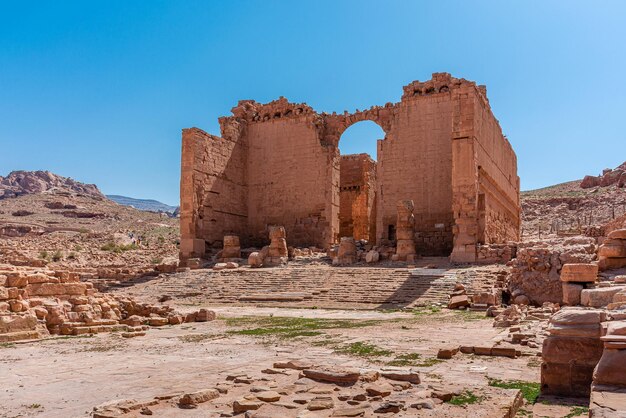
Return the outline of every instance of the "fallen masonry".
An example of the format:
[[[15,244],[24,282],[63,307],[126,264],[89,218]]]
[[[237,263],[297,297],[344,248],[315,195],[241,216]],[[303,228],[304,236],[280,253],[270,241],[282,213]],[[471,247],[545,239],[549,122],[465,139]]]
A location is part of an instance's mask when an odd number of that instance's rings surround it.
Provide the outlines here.
[[[156,306],[144,303],[140,303],[129,297],[122,297],[98,292],[90,282],[79,282],[79,275],[71,272],[4,265],[0,265],[0,342],[7,342],[45,338],[51,335],[78,335],[117,331],[121,331],[126,338],[143,335],[148,326],[176,325],[185,322],[206,321],[215,319],[215,314],[205,309],[183,315],[168,306]]]
[[[243,375],[230,375],[213,387],[191,392],[173,393],[144,400],[116,400],[94,407],[91,415],[95,418],[118,418],[142,415],[169,416],[237,416],[241,413],[250,418],[273,417],[372,417],[376,414],[393,414],[398,417],[428,416],[449,417],[459,412],[459,408],[449,402],[464,393],[464,388],[457,385],[446,385],[421,382],[418,372],[406,368],[349,370],[325,366],[312,366],[305,361],[293,360],[279,362],[273,366],[281,366],[284,372],[277,374],[264,371],[253,376]],[[481,392],[490,401],[482,405],[465,405],[466,413],[479,413],[481,417],[490,418],[513,417],[522,404],[521,392],[517,389],[504,389],[490,387]],[[321,414],[308,415],[318,410]],[[302,369],[305,364],[310,368]],[[189,415],[186,410],[194,411]]]

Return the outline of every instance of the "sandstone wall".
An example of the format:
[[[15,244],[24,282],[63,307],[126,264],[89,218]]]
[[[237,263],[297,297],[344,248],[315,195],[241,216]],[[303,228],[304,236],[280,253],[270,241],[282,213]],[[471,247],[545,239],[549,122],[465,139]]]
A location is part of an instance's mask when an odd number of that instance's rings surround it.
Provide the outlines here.
[[[352,206],[358,200],[356,218],[366,212],[377,221],[368,231],[376,230],[376,243],[392,238],[396,225],[396,203],[412,199],[415,206],[415,246],[420,255],[449,255],[452,250],[452,261],[475,262],[477,243],[501,243],[519,238],[519,180],[516,173],[516,158],[489,107],[484,88],[466,80],[454,78],[446,73],[435,73],[430,81],[411,83],[405,87],[401,101],[350,113],[316,113],[309,105],[290,103],[284,97],[264,105],[248,100],[239,102],[232,110],[233,116],[220,118],[221,138],[211,136],[195,128],[184,131],[181,188],[181,257],[203,255],[205,244],[214,245],[226,234],[240,235],[243,246],[267,244],[267,226],[274,224],[284,225],[290,245],[327,247],[338,241],[340,235],[347,234],[349,222],[340,230],[340,159],[338,146],[341,135],[352,124],[364,120],[375,121],[386,133],[385,139],[379,141],[375,197],[351,196]],[[364,233],[361,221],[357,229],[359,234]],[[341,219],[346,220],[347,202]]]
[[[518,240],[520,223],[519,179],[517,175],[517,162],[515,154],[508,140],[503,136],[498,122],[491,112],[484,87],[467,83],[454,90],[455,98],[455,111],[453,117],[453,142],[452,146],[453,158],[452,171],[453,207],[455,222],[453,230],[455,238],[452,261],[471,262],[476,260],[476,244],[499,243]]]
[[[339,237],[353,237],[358,240],[364,239],[375,243],[375,216],[376,164],[368,154],[341,155],[340,172],[340,188]]]
[[[450,91],[445,89],[439,92],[443,86],[433,86],[434,91],[427,94],[423,87],[418,94],[404,96],[402,100],[396,107],[391,128],[385,140],[379,142],[378,181],[378,211],[377,234],[379,239],[389,239],[389,226],[396,223],[396,203],[402,200],[413,200],[415,207],[415,225],[417,250],[424,255],[449,255],[453,242],[452,227],[453,222],[452,205],[452,156],[451,141],[453,102]]]
[[[245,180],[247,171],[246,160],[246,148],[242,142],[213,136],[197,128],[183,130],[180,191],[181,195],[180,217],[181,233],[180,258],[198,257],[204,255],[206,244],[220,247],[224,235],[231,234],[244,236],[247,229],[247,188]]]
[[[322,247],[329,242],[330,215],[327,211],[330,167],[335,156],[333,150],[321,145],[316,132],[303,116],[295,119],[281,118],[259,123],[249,123],[246,138],[248,145],[248,206],[249,210],[248,233],[252,242],[258,245],[267,243],[266,225],[284,225],[290,245],[316,245]]]

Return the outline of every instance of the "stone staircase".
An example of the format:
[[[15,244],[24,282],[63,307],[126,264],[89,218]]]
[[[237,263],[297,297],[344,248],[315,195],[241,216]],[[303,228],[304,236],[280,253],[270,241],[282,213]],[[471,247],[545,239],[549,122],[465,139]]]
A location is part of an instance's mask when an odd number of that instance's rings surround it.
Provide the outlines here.
[[[167,295],[181,303],[222,305],[227,304],[243,305],[347,309],[389,309],[429,305],[436,303],[447,304],[449,295],[457,282],[463,283],[470,293],[493,287],[498,275],[485,268],[453,268],[438,260],[424,259],[411,268],[401,265],[377,265],[373,267],[365,265],[338,267],[322,262],[313,262],[295,259],[285,267],[251,269],[246,267],[230,270],[215,271],[208,269],[197,270],[166,276],[137,279],[116,284],[118,291],[127,292],[135,296],[156,296]],[[430,268],[437,265],[443,268]]]

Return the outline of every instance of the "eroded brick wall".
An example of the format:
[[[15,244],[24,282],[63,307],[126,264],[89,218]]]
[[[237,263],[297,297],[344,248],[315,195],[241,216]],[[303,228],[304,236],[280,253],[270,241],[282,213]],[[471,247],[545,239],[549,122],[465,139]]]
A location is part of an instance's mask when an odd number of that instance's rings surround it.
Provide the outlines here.
[[[375,243],[375,206],[374,208],[376,185],[376,164],[368,154],[353,154],[341,156],[340,171],[340,188],[339,237],[353,237],[358,240],[367,240]]]

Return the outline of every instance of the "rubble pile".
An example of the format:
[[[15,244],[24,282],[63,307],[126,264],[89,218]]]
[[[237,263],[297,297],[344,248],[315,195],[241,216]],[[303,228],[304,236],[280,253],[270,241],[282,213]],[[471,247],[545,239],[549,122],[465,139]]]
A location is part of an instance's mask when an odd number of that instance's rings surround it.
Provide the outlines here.
[[[184,415],[182,409],[192,409],[197,416],[243,416],[253,418],[310,416],[341,417],[377,416],[401,414],[397,416],[415,416],[422,413],[453,417],[459,407],[447,403],[452,399],[463,394],[465,389],[459,385],[422,382],[418,372],[406,368],[356,369],[333,366],[318,366],[302,360],[278,361],[272,367],[264,369],[258,374],[229,374],[214,386],[193,391],[173,393],[144,400],[117,400],[100,405],[93,409],[92,416],[96,418],[113,418],[143,415],[169,416]],[[522,402],[520,391],[516,389],[487,388],[490,403],[479,406],[481,416],[514,416]]]
[[[561,240],[551,240],[518,243],[517,257],[510,262],[511,269],[508,279],[508,288],[511,295],[511,302],[518,304],[528,304],[541,305],[545,302],[562,303],[563,289],[560,275],[563,265],[571,263],[590,263],[596,259],[597,246],[593,238],[579,236]]]
[[[176,312],[169,306],[156,306],[138,302],[129,297],[119,297],[98,292],[90,282],[81,282],[79,274],[73,272],[0,265],[0,342],[42,338],[52,334],[63,335],[76,335],[115,331],[124,331],[127,337],[142,335],[146,326],[156,326],[214,319],[214,314],[204,309],[186,316]]]
[[[601,270],[618,269],[626,266],[626,229],[618,229],[609,233],[607,239],[603,242],[598,251],[599,266]]]

